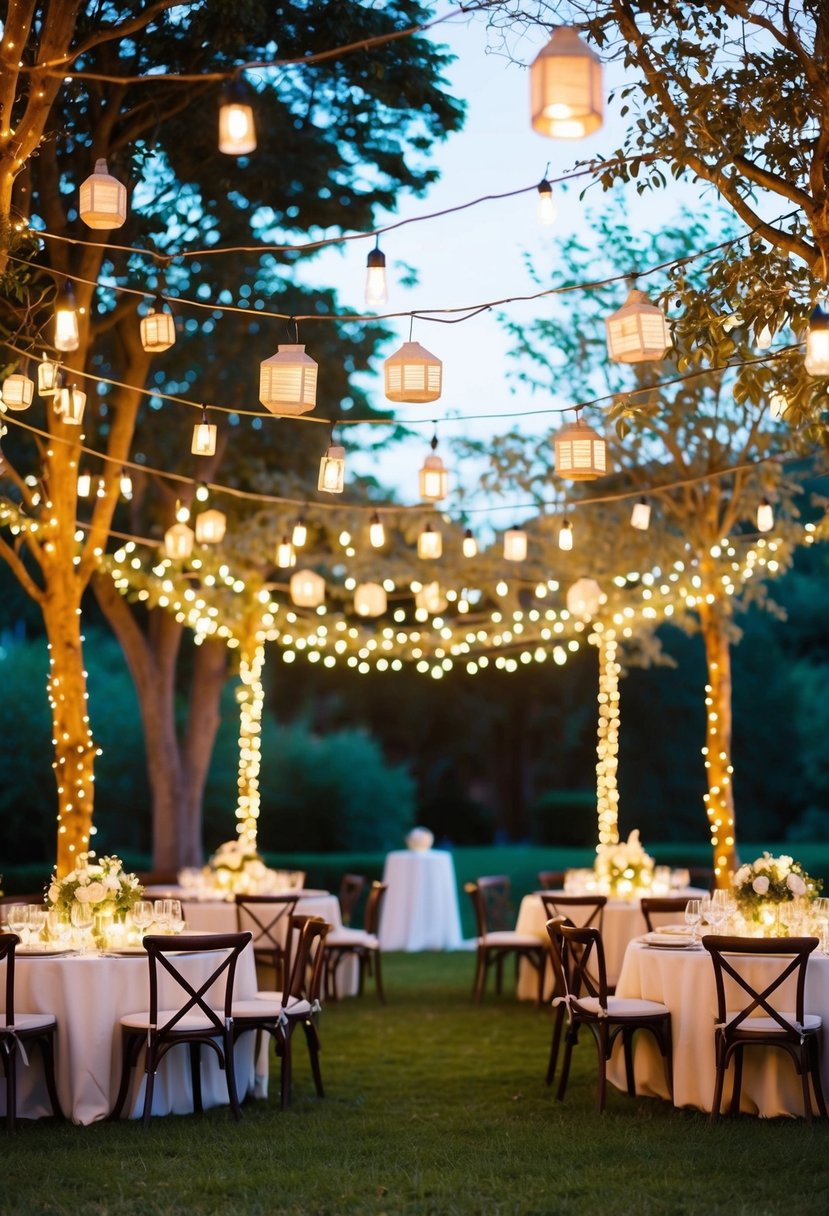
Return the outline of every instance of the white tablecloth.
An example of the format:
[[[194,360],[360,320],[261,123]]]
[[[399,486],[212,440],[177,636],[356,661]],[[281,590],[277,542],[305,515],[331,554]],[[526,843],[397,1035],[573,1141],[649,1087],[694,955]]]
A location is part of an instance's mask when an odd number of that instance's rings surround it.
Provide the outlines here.
[[[717,1007],[713,967],[709,954],[704,949],[674,950],[651,948],[634,941],[627,950],[617,987],[617,995],[658,1001],[670,1008],[672,1019],[674,1105],[710,1110],[715,1082],[714,1027]],[[801,1086],[790,1057],[780,1049],[745,1050],[741,1092],[741,1111],[771,1117],[779,1115],[803,1115]],[[805,1010],[823,1016],[822,1071],[824,1091],[829,1093],[829,1058],[827,1054],[827,1030],[829,1026],[829,957],[812,955],[808,964],[805,997]],[[661,1056],[647,1033],[636,1037],[634,1057],[637,1093],[668,1098]],[[779,966],[779,959],[755,959],[746,973],[751,983],[761,983],[764,972],[771,979],[770,967]],[[626,1089],[623,1059],[615,1053],[607,1077],[620,1088]],[[722,1107],[726,1111],[731,1097],[732,1064],[727,1074]],[[775,1005],[782,1008],[788,991],[784,986],[774,998]],[[745,1000],[738,1000],[734,1007],[740,1007]],[[795,1008],[793,1000],[785,1008]]]
[[[121,1016],[149,1008],[148,962],[146,954],[124,957],[79,956],[15,958],[15,1005],[21,1011],[54,1013],[57,1020],[56,1065],[57,1088],[64,1114],[80,1125],[106,1118],[115,1102],[121,1075]],[[192,1113],[192,1095],[187,1047],[175,1047],[161,1063],[154,1090],[153,1114]],[[48,1115],[51,1111],[38,1048],[30,1052],[30,1066],[18,1068],[18,1115],[31,1118]],[[202,1051],[203,1104],[205,1108],[227,1103],[226,1081],[212,1049]],[[241,1100],[255,1088],[254,1063],[255,1035],[241,1037],[235,1055],[238,1093]],[[212,952],[203,955],[179,956],[177,963],[195,986],[204,981],[215,968],[220,957]],[[256,994],[256,976],[253,952],[247,947],[237,964],[235,993],[238,999],[250,999]],[[134,1071],[134,1087],[125,1109],[132,1118],[142,1114],[144,1085],[140,1065]],[[173,980],[160,974],[160,996],[177,1004],[182,994]],[[5,1090],[0,1086],[0,1109],[5,1110]],[[0,982],[5,983],[5,966],[0,967]]]
[[[455,949],[462,948],[462,940],[456,878],[451,853],[441,850],[399,850],[390,853],[386,856],[383,881],[388,885],[382,912],[379,936],[382,949],[409,951]]]

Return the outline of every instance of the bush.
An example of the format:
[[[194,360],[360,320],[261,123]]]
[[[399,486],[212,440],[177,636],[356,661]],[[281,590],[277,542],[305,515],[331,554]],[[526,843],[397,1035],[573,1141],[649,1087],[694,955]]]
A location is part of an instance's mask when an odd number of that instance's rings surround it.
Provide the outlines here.
[[[538,844],[574,847],[587,847],[595,845],[597,828],[596,790],[554,790],[547,793],[538,800],[530,812],[530,822],[533,841]]]

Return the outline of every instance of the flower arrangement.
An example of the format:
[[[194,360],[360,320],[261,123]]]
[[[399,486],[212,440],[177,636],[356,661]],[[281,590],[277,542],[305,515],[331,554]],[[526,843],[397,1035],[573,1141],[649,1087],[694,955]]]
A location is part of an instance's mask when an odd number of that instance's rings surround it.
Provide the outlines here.
[[[732,884],[736,901],[744,915],[757,913],[764,905],[786,903],[802,896],[813,898],[821,892],[822,880],[810,878],[799,862],[786,855],[775,857],[764,851],[761,857],[750,863],[742,865],[733,875]]]
[[[254,847],[240,838],[221,843],[209,860],[206,869],[206,876],[211,877],[217,886],[229,893],[251,894],[266,893],[271,886],[271,880],[274,874],[265,864],[263,859]]]
[[[640,841],[638,830],[632,830],[629,835],[627,841],[597,846],[597,856],[594,868],[601,890],[625,898],[632,897],[643,888],[650,888],[655,860],[646,853]]]
[[[47,893],[47,902],[69,920],[73,903],[88,904],[95,913],[105,913],[113,916],[127,913],[143,895],[143,888],[135,874],[125,872],[121,859],[113,855],[97,859],[93,850],[78,855],[78,864],[70,873],[59,879],[53,874]]]

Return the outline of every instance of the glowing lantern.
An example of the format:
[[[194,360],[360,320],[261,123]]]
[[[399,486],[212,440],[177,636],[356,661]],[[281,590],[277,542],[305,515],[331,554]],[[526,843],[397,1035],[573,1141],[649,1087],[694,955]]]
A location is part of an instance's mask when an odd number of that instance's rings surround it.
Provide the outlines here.
[[[597,55],[583,42],[575,28],[563,26],[555,30],[550,40],[531,65],[530,74],[532,126],[538,133],[552,138],[575,139],[585,137],[602,126],[604,101],[601,63]]]
[[[602,436],[578,417],[575,423],[566,425],[554,437],[555,463],[555,471],[557,475],[572,480],[593,480],[607,473],[607,451],[606,442]]]
[[[818,304],[813,311],[810,320],[806,338],[805,370],[812,376],[829,376],[829,314]]]
[[[173,559],[186,559],[191,556],[195,538],[193,530],[184,522],[178,522],[165,531],[164,542],[164,550],[167,557]]]
[[[66,424],[80,425],[82,421],[87,397],[86,393],[79,389],[74,385],[61,388],[56,398],[56,406],[57,412]]]
[[[431,441],[431,453],[427,455],[419,473],[419,487],[421,499],[425,501],[438,501],[446,496],[448,492],[448,473],[441,458],[436,454],[438,440],[436,434]]]
[[[600,586],[595,580],[588,578],[580,578],[568,590],[566,597],[566,604],[568,612],[577,619],[586,620],[593,618],[600,607],[602,595]]]
[[[195,539],[200,544],[218,544],[223,540],[226,530],[226,517],[224,513],[216,509],[210,509],[197,515],[195,519]]]
[[[324,602],[326,585],[323,577],[311,570],[303,569],[293,574],[290,579],[289,588],[292,601],[296,606],[315,609]]]
[[[442,553],[442,535],[439,531],[435,531],[430,524],[426,524],[424,528],[419,535],[418,540],[418,557],[422,559],[436,559],[440,557]]]
[[[163,298],[158,294],[148,313],[140,320],[140,338],[144,350],[150,353],[160,353],[170,348],[176,341],[175,322],[172,312],[165,310]]]
[[[262,404],[273,414],[295,416],[314,410],[316,402],[318,363],[305,353],[305,347],[300,343],[279,345],[276,353],[260,363],[260,382],[259,397]]]
[[[254,118],[249,91],[240,79],[235,79],[228,84],[224,91],[219,112],[219,150],[226,154],[236,156],[248,155],[256,149],[256,139]]]
[[[382,615],[387,609],[387,593],[382,585],[375,583],[365,583],[357,586],[354,597],[354,611],[361,616],[373,617]]]
[[[650,521],[651,509],[650,505],[644,498],[640,498],[634,505],[632,510],[630,522],[631,526],[639,530],[648,530]]]
[[[605,319],[608,353],[611,360],[626,363],[635,363],[662,359],[671,345],[670,328],[666,317],[660,308],[650,303],[646,294],[633,288],[629,293],[624,305]]]
[[[345,452],[343,447],[335,444],[330,444],[320,462],[318,485],[318,490],[334,493],[342,493],[344,486]]]
[[[65,281],[56,307],[55,320],[55,348],[60,351],[75,351],[79,345],[79,334],[77,314],[74,294],[69,283]]]
[[[31,405],[34,394],[34,381],[25,374],[21,373],[14,373],[5,379],[2,385],[2,402],[12,411],[23,411]]]
[[[287,537],[283,537],[282,541],[277,545],[276,556],[276,563],[279,568],[285,569],[293,567],[296,563],[296,554],[290,541]]]
[[[125,221],[127,212],[127,194],[126,187],[109,173],[106,160],[101,158],[96,160],[94,171],[81,185],[79,195],[79,217],[86,225],[94,229],[111,230],[122,226]]]
[[[192,454],[203,456],[210,456],[216,453],[217,426],[208,422],[207,417],[207,408],[203,404],[202,409],[201,421],[194,426],[191,447]]]
[[[527,553],[527,534],[524,530],[514,527],[506,531],[504,535],[503,555],[506,560],[515,561],[522,561],[526,559]]]
[[[440,397],[442,389],[442,362],[416,342],[408,341],[396,352],[386,360],[384,366],[385,392],[386,398],[394,402],[419,404],[433,402]]]
[[[764,498],[758,506],[756,520],[758,531],[765,533],[771,531],[774,526],[774,515],[772,505]]]

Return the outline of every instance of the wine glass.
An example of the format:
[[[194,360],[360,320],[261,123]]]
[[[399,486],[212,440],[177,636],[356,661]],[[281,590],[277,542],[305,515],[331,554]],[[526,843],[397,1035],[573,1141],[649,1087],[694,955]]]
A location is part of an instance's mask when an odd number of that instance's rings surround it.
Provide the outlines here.
[[[160,933],[166,933],[170,931],[170,927],[172,915],[172,901],[169,899],[156,899],[154,902],[154,920]]]
[[[182,932],[185,926],[185,922],[183,914],[181,901],[178,899],[170,899],[170,917],[169,922],[171,930],[175,934]]]
[[[61,944],[65,944],[71,932],[72,926],[64,917],[60,910],[53,907],[48,910],[46,918],[47,927],[50,940]]]
[[[70,917],[72,925],[76,932],[76,940],[82,953],[88,953],[91,948],[90,941],[94,920],[93,910],[90,905],[74,901],[71,906]]]
[[[133,923],[139,932],[139,936],[143,937],[144,934],[151,924],[154,918],[154,906],[152,901],[146,900],[137,900],[133,906],[131,912],[131,916]]]
[[[28,925],[29,910],[27,905],[19,904],[12,904],[8,906],[7,915],[7,923],[10,931],[20,937],[22,943],[24,932]]]
[[[38,905],[29,905],[29,922],[28,933],[30,942],[38,942],[42,939],[47,917],[47,910],[44,906]]]
[[[695,944],[697,940],[697,931],[701,918],[701,901],[698,899],[690,899],[686,905],[684,915],[685,923],[691,927],[692,931],[692,939]]]

